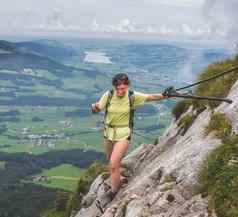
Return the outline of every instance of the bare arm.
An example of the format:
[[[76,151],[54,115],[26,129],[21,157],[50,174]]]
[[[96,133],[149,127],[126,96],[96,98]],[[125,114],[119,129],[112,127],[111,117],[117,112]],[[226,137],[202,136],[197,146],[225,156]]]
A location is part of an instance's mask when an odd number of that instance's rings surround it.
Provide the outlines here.
[[[163,93],[158,93],[156,94],[148,94],[148,97],[146,101],[155,101],[165,99],[169,98],[168,97],[161,94]]]

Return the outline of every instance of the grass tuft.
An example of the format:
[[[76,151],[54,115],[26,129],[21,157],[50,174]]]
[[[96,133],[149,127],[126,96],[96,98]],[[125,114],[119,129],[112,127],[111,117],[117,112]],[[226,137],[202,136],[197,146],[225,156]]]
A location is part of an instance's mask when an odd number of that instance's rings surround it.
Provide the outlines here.
[[[172,113],[176,120],[178,120],[182,114],[186,112],[188,109],[191,104],[192,106],[191,100],[182,100],[178,102],[177,102],[173,108],[172,109]]]
[[[180,131],[181,135],[184,135],[189,128],[192,124],[196,118],[197,116],[198,115],[191,113],[193,114],[189,113],[191,114],[187,114],[185,115],[179,120],[178,125],[180,127]]]
[[[205,196],[209,195],[210,200],[210,204],[215,210],[218,216],[219,217],[238,217],[238,135],[235,135],[226,140],[223,144],[214,150],[208,155],[204,161],[199,174],[200,192]]]
[[[211,115],[211,118],[208,125],[206,126],[204,130],[204,134],[205,136],[209,134],[210,132],[214,131],[217,138],[222,139],[220,140],[224,140],[230,137],[232,131],[232,127],[230,121],[226,116],[224,113],[222,113],[216,112]]]

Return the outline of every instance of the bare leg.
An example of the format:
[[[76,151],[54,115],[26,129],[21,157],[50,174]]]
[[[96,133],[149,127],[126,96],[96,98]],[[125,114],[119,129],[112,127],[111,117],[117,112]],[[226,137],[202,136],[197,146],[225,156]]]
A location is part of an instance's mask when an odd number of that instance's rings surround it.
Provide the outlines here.
[[[120,186],[120,170],[121,160],[126,152],[127,152],[129,144],[129,141],[125,139],[126,140],[122,140],[115,143],[110,159],[110,168],[111,184],[112,190],[113,192],[117,192],[119,190]]]
[[[109,140],[104,138],[104,147],[106,152],[106,156],[109,163],[110,162],[110,158],[113,150],[113,145],[114,143],[113,142]]]

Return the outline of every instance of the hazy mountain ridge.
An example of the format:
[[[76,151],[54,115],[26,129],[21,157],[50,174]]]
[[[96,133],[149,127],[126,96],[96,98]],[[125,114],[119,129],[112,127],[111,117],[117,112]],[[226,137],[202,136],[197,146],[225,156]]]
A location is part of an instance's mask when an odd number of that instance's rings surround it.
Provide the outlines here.
[[[34,86],[44,85],[46,89],[54,88],[56,92],[58,90],[63,93],[74,96],[82,94],[83,95],[88,94],[79,86],[78,88],[64,87],[64,79],[73,79],[75,78],[85,80],[93,83],[97,76],[107,77],[107,75],[99,71],[65,65],[64,60],[71,58],[78,53],[72,49],[57,43],[52,46],[50,41],[45,40],[37,42],[24,42],[14,43],[2,40],[0,43],[0,79],[5,83],[10,82],[15,85],[5,85],[1,84],[1,87],[7,89],[0,94],[0,95],[12,98],[12,100],[1,100],[3,105],[24,105],[24,103],[30,105],[45,105],[49,102],[48,98],[52,98],[52,102],[51,105],[59,106],[68,104],[74,106],[85,104],[85,102],[79,99],[78,103],[74,102],[75,97],[72,99],[64,97],[53,97],[49,95],[35,93],[39,90]],[[26,94],[31,92],[36,97],[40,99],[36,103],[34,99]],[[17,97],[16,93],[20,93],[21,96]],[[30,91],[22,91],[27,88]]]
[[[78,53],[72,48],[64,46],[63,44],[48,40],[41,40],[33,41],[19,42],[15,43],[2,40],[0,40],[0,49],[1,49],[14,52],[29,53],[35,54],[40,56],[44,56],[52,59],[57,61],[58,60],[64,60],[70,58]]]

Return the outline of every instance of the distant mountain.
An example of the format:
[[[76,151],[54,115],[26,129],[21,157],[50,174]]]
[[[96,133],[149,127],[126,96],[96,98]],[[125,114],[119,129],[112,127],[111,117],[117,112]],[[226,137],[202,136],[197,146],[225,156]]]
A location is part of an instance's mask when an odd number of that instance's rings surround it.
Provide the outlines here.
[[[73,67],[69,67],[64,65],[49,58],[30,53],[23,53],[15,50],[15,48],[11,48],[10,47],[9,46],[8,51],[11,49],[11,53],[0,53],[0,69],[3,69],[17,71],[24,70],[25,68],[38,69],[42,69],[50,71],[50,72],[59,77],[68,77],[72,76],[72,73],[75,69]]]
[[[0,42],[0,49],[17,52],[18,51],[22,53],[29,53],[38,55],[50,58],[54,60],[63,60],[68,59],[77,54],[77,52],[72,48],[64,46],[63,44],[48,40],[40,40],[33,42],[32,41],[26,42],[22,42],[14,43],[2,40]]]
[[[48,40],[40,40],[36,42],[24,42],[14,43],[2,40],[0,40],[0,86],[4,90],[0,92],[0,96],[6,97],[0,100],[1,105],[58,105],[62,105],[69,104],[78,106],[81,101],[74,98],[71,99],[71,93],[75,98],[75,94],[82,97],[86,96],[89,92],[85,93],[80,86],[72,88],[69,85],[70,82],[75,83],[75,80],[85,80],[90,83],[94,83],[97,76],[100,75],[104,78],[107,75],[97,70],[93,69],[89,69],[86,67],[77,68],[72,66],[65,65],[63,61],[77,54],[73,49],[69,48],[63,44]],[[62,95],[58,97],[52,98],[52,96],[46,96],[45,94],[57,89],[62,91]],[[40,89],[37,89],[37,85],[44,85],[44,90]],[[66,77],[68,80],[66,86],[64,84]],[[25,87],[29,88],[27,92],[25,92]],[[95,94],[96,89],[91,91]]]
[[[16,45],[15,47],[14,43],[8,42],[9,41],[0,40],[0,50],[3,51],[8,51],[13,52],[14,51],[15,53]]]
[[[76,55],[76,51],[63,45],[60,43],[54,43],[48,40],[46,40],[35,42],[24,42],[14,43],[2,40],[0,40],[0,70],[2,69],[18,71],[23,70],[26,68],[35,69],[40,69],[47,70],[52,73],[56,76],[63,78],[64,77],[72,77],[74,71],[80,71],[83,75],[91,78],[95,78],[96,74],[99,75],[103,74],[99,72],[95,72],[95,70],[81,69],[64,65],[62,62],[56,59],[65,59],[70,58],[74,55]],[[51,43],[50,46],[46,43]]]

